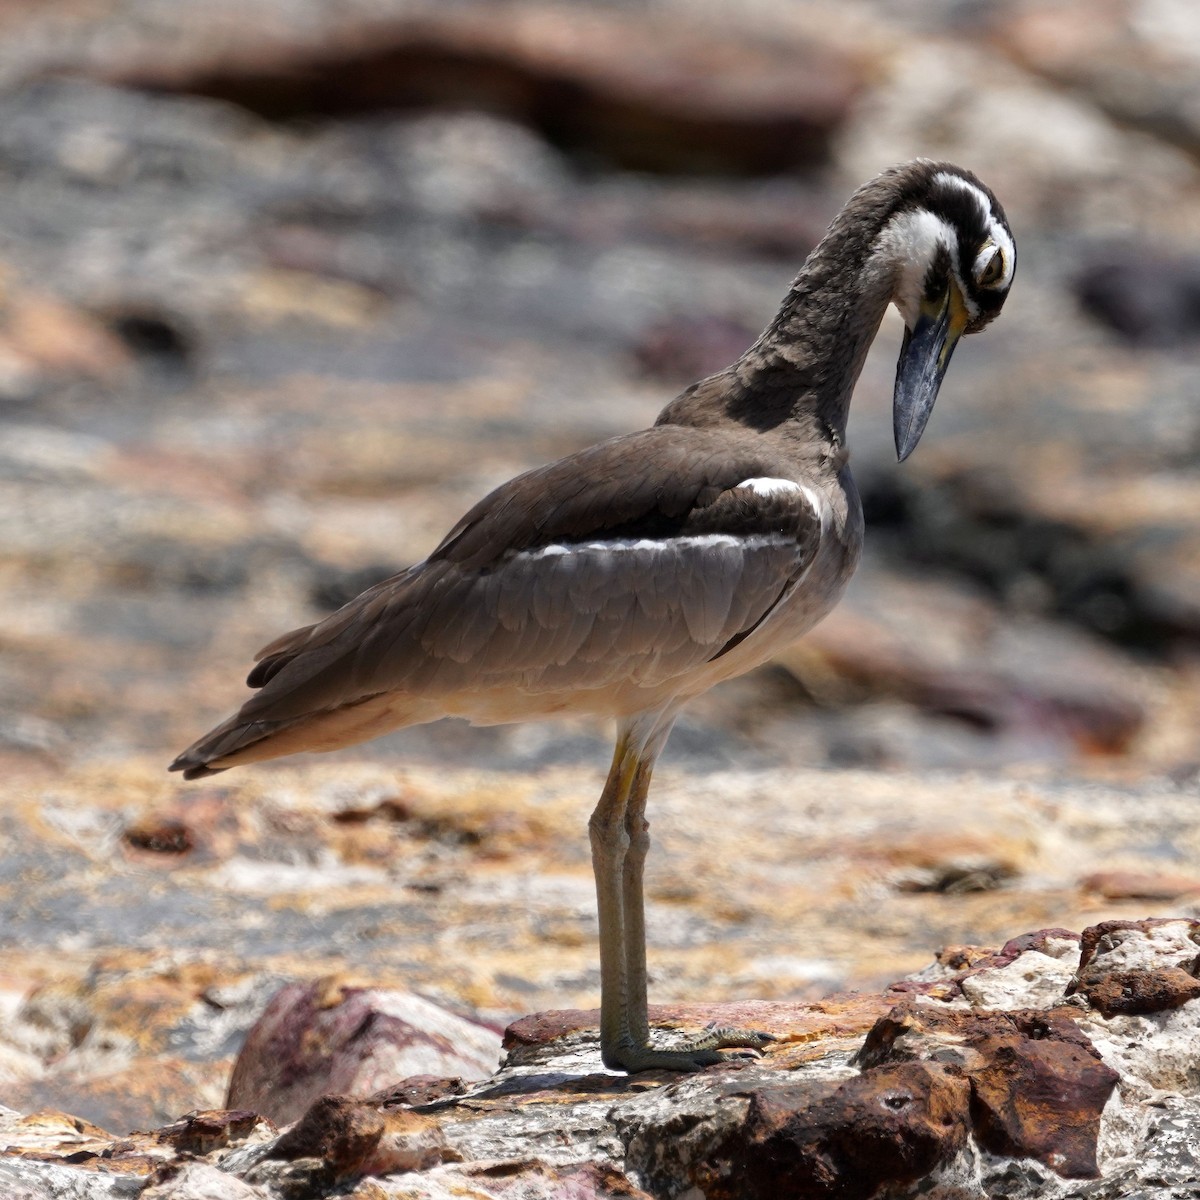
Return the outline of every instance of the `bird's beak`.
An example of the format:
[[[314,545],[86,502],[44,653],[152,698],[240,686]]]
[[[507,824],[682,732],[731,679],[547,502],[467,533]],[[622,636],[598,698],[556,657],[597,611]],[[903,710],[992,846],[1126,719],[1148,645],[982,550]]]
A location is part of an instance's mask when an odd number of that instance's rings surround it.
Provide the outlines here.
[[[897,369],[893,408],[895,444],[899,461],[904,461],[917,446],[931,413],[943,378],[955,347],[968,322],[968,315],[958,284],[951,278],[943,297],[930,301],[922,300],[915,327],[906,330]]]

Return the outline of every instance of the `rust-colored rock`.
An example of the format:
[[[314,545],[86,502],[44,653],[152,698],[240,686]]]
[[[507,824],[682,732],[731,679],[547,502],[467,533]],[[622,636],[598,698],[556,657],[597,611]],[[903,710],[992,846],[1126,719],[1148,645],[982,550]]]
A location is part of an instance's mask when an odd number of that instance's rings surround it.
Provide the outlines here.
[[[145,57],[112,64],[108,76],[134,86],[195,92],[226,99],[271,116],[340,115],[383,109],[474,106],[506,114],[543,131],[553,140],[639,169],[760,173],[826,160],[830,140],[861,87],[861,68],[833,46],[792,37],[777,42],[705,31],[703,26],[576,5],[569,13],[549,4],[525,2],[511,5],[422,6],[407,19],[353,19],[309,25],[289,35],[186,45],[146,47]]]
[[[1067,1013],[1050,1011],[976,1012],[911,1002],[897,1007],[871,1030],[857,1060],[868,1067],[893,1061],[931,1060],[954,1064],[971,1086],[971,1129],[982,1146],[997,1154],[1034,1158],[1066,1177],[1093,1177],[1097,1174],[1096,1151],[1102,1111],[1120,1076],[1103,1062],[1092,1044]]]
[[[1082,935],[1080,966],[1069,990],[1082,995],[1102,1015],[1135,1015],[1175,1009],[1200,996],[1200,921],[1184,918],[1153,918],[1135,921],[1113,920],[1087,928]]]
[[[972,1043],[985,1064],[968,1072],[972,1091],[973,1132],[982,1147],[996,1154],[1036,1158],[1064,1177],[1093,1178],[1098,1175],[1096,1152],[1102,1111],[1120,1076],[1103,1063],[1090,1045],[1085,1049],[1073,1041],[1017,1035],[989,1036]]]
[[[1118,919],[1099,923],[1084,930],[1081,939],[1080,972],[1084,971],[1093,965],[1095,959],[1102,955],[1111,953],[1132,937],[1137,940],[1151,941],[1169,926],[1180,926],[1180,933],[1185,933],[1188,943],[1187,949],[1188,961],[1194,963],[1200,950],[1200,920],[1174,917],[1158,917],[1135,920]],[[1153,954],[1151,947],[1147,946],[1146,953]]]
[[[557,1168],[540,1161],[528,1161],[517,1164],[496,1164],[484,1165],[463,1171],[466,1178],[487,1189],[477,1194],[516,1200],[652,1200],[650,1194],[634,1186],[622,1172],[606,1163],[593,1163]]]
[[[774,1200],[786,1179],[788,1195],[801,1200],[836,1197],[846,1200],[868,1200],[883,1184],[911,1184],[954,1156],[966,1142],[969,1124],[968,1111],[969,1088],[963,1079],[938,1065],[912,1062],[872,1068],[842,1083],[828,1096],[810,1104],[812,1087],[781,1086],[751,1093],[746,1123],[730,1159],[730,1168],[702,1190],[712,1200]]]
[[[441,1163],[462,1161],[462,1153],[448,1145],[442,1130],[435,1118],[406,1110],[400,1110],[386,1114],[384,1131],[377,1145],[365,1161],[360,1164],[360,1173],[375,1175],[425,1170]]]
[[[154,1139],[170,1144],[178,1151],[202,1156],[212,1151],[244,1139],[263,1119],[258,1114],[247,1111],[213,1110],[201,1110],[186,1114],[179,1120],[154,1132]]]
[[[844,993],[809,1002],[777,1001],[745,1001],[721,1004],[650,1005],[649,1016],[653,1025],[698,1029],[715,1022],[762,1030],[785,1042],[802,1042],[823,1036],[852,1037],[865,1033],[891,1006],[888,997],[873,994]],[[548,1045],[572,1033],[599,1028],[599,1009],[566,1009],[535,1013],[512,1022],[504,1032],[503,1048],[511,1057],[524,1049]]]
[[[414,1075],[378,1091],[368,1098],[368,1102],[383,1109],[406,1107],[418,1107],[444,1098],[463,1094],[466,1090],[466,1085],[460,1077],[449,1078],[429,1075]]]
[[[127,845],[135,850],[157,855],[184,855],[194,848],[195,839],[191,830],[182,820],[151,815],[128,826],[122,836]]]
[[[1010,962],[1028,949],[1046,953],[1051,942],[1071,941],[1079,942],[1081,937],[1079,933],[1059,927],[1048,927],[1023,934],[1008,940],[998,953],[998,958]],[[998,961],[993,965],[1001,965]]]
[[[387,1125],[384,1118],[372,1105],[342,1096],[324,1096],[315,1102],[299,1121],[282,1135],[273,1145],[270,1156],[275,1159],[292,1160],[315,1158],[323,1161],[333,1179],[356,1173],[378,1145]]]
[[[1154,970],[1113,971],[1098,978],[1082,978],[1076,987],[1077,992],[1087,997],[1090,1004],[1105,1016],[1146,1014],[1177,1008],[1190,1001],[1200,997],[1200,980],[1179,967],[1165,967]]]

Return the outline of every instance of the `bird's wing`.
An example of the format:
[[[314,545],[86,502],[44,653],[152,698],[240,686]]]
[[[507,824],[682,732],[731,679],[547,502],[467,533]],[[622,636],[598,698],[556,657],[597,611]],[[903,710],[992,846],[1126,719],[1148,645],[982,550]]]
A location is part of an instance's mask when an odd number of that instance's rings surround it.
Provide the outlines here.
[[[755,627],[813,558],[821,532],[811,492],[785,480],[765,484],[762,461],[731,461],[727,450],[703,437],[664,436],[656,429],[603,444],[512,480],[472,509],[425,562],[377,585],[317,625],[287,635],[266,647],[248,682],[264,689],[246,708],[291,718],[395,689],[435,695],[466,689],[517,687],[532,691],[571,691],[605,686],[620,676],[656,683],[716,656]]]
[[[759,458],[738,459],[702,431],[655,428],[595,447],[512,480],[470,510],[425,562],[375,586],[323,621],[286,635],[265,647],[247,682],[258,689],[234,720],[274,728],[392,691],[435,699],[470,692],[519,689],[527,693],[575,693],[630,680],[653,687],[724,653],[752,632],[813,560],[822,531],[812,491],[777,475]]]

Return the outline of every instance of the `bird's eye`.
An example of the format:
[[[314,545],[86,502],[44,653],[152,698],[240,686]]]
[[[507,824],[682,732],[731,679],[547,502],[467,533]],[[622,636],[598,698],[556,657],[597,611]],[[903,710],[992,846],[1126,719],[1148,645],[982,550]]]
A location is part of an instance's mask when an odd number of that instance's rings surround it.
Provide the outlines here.
[[[993,287],[1001,281],[1005,273],[1005,265],[1003,253],[1000,249],[995,249],[991,256],[977,273],[977,283],[984,287]]]

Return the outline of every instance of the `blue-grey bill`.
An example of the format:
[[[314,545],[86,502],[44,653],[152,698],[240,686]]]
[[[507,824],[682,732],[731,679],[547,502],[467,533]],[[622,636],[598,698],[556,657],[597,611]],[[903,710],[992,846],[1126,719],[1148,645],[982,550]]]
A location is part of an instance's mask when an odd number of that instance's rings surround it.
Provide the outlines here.
[[[895,444],[899,462],[904,461],[917,446],[932,412],[940,386],[958,338],[951,336],[951,306],[947,295],[947,300],[936,314],[931,316],[923,312],[912,330],[906,329],[897,369],[893,407],[893,420]]]

